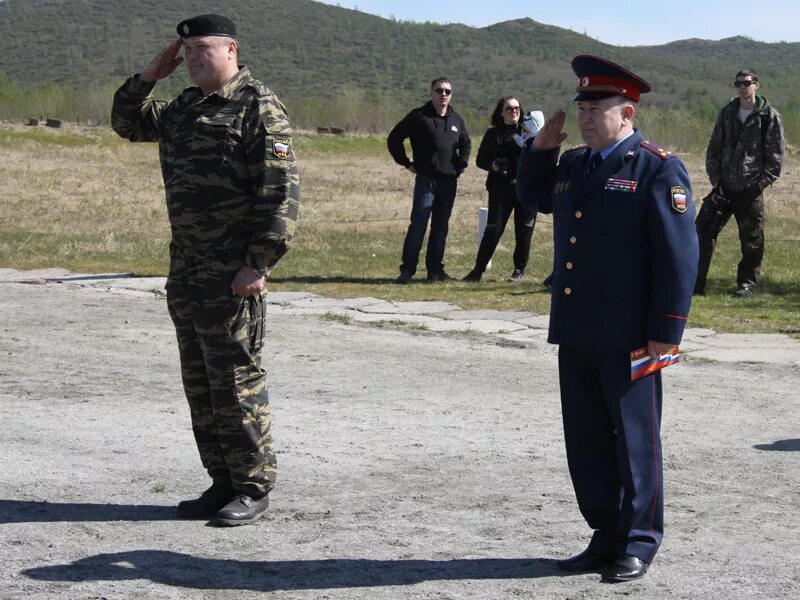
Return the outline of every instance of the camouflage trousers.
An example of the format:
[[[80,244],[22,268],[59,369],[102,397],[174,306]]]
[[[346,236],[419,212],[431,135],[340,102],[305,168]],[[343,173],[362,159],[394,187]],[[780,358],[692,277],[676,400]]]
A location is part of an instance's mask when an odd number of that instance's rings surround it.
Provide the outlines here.
[[[271,433],[272,420],[267,389],[266,374],[260,363],[260,352],[263,345],[266,304],[262,296],[243,298],[233,296],[230,287],[235,271],[213,277],[207,272],[196,278],[172,269],[166,285],[169,312],[175,326],[179,348],[184,390],[189,404],[194,435],[202,463],[214,481],[232,484],[235,491],[259,498],[272,490],[277,471],[275,446]]]
[[[727,192],[728,202],[721,206],[713,204],[709,201],[704,201],[699,211],[696,220],[699,245],[699,264],[695,292],[702,293],[705,288],[707,276],[718,235],[733,215],[737,223],[742,257],[737,268],[737,284],[757,284],[765,251],[765,236],[764,232],[765,218],[763,195],[738,197],[734,192]]]

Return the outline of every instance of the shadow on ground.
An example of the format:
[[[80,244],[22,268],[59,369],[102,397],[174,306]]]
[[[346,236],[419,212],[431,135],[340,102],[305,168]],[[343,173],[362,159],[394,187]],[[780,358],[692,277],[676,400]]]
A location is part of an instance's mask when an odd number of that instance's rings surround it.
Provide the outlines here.
[[[800,439],[786,439],[784,440],[778,440],[770,444],[760,444],[754,445],[754,448],[766,451],[800,451]]]
[[[154,521],[177,520],[175,506],[98,504],[90,503],[57,503],[42,501],[0,500],[0,524],[7,523],[38,522],[88,522],[111,521]]]
[[[307,590],[358,587],[403,586],[429,581],[456,580],[524,579],[563,575],[549,558],[498,558],[437,560],[389,560],[341,559],[278,561],[243,561],[201,558],[168,551],[140,550],[135,551],[94,555],[65,565],[54,565],[24,570],[24,574],[36,580],[68,582],[89,581],[114,581],[142,579],[170,586],[209,590],[247,590],[254,591]]]

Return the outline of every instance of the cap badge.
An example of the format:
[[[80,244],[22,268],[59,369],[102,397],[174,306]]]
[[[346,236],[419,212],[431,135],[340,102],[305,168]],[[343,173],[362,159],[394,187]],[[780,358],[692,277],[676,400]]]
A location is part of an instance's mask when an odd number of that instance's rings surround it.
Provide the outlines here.
[[[580,86],[583,87],[588,87],[589,85],[590,80],[589,77],[584,77],[581,79]]]
[[[190,31],[190,29],[188,25],[186,24],[184,24],[182,28],[182,30],[184,34],[188,34]]]

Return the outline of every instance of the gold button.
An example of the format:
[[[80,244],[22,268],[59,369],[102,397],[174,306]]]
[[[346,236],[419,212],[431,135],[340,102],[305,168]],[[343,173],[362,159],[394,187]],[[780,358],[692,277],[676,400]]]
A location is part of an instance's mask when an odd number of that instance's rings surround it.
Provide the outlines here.
[[[564,294],[567,295],[571,295],[572,291],[570,287],[566,287],[564,290]]]
[[[569,270],[573,269],[574,264],[570,261],[568,261],[565,266],[566,266],[566,269]]]
[[[575,236],[571,236],[569,239],[569,240],[571,244],[575,244],[577,241],[577,237]]]
[[[579,210],[575,212],[575,216],[577,219],[581,219],[583,215],[582,213],[583,212]]]

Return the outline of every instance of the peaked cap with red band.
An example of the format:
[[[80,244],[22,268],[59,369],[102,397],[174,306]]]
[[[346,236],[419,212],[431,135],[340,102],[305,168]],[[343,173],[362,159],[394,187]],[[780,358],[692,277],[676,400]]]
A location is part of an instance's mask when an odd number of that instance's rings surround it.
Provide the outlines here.
[[[577,55],[571,62],[572,67],[579,80],[574,101],[597,100],[612,96],[621,96],[636,102],[640,100],[640,95],[651,91],[652,87],[648,82],[623,67],[601,57],[590,55]]]

